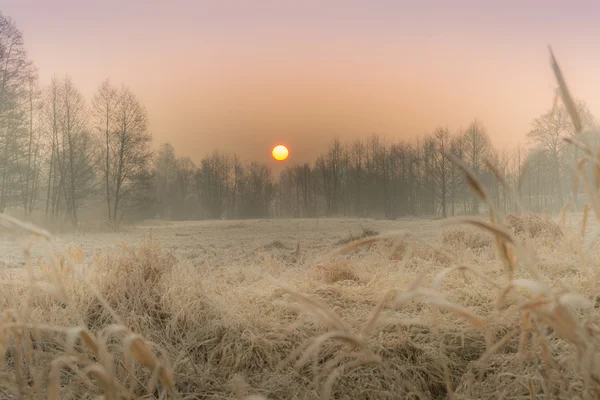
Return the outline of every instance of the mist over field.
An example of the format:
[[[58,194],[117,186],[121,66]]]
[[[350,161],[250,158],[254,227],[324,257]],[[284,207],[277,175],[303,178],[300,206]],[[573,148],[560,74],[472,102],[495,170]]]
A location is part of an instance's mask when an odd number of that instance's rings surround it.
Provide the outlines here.
[[[199,5],[183,2],[171,5],[126,4],[84,5],[59,0],[54,7],[10,1],[0,9],[0,399],[104,399],[587,399],[600,398],[600,241],[600,135],[594,86],[596,58],[590,55],[588,33],[598,29],[589,16],[599,8],[586,3],[565,17],[579,28],[566,35],[580,46],[567,47],[529,5],[513,16],[515,4],[478,6],[467,0],[457,2],[455,9],[425,5],[347,2],[343,8],[313,3],[249,5],[243,1]],[[516,46],[510,69],[484,68],[494,52],[481,43],[495,43],[498,58],[509,44]],[[560,23],[561,6],[542,3],[546,21]],[[541,44],[540,31],[557,40],[557,47]],[[538,34],[524,26],[525,15],[537,21]],[[496,30],[497,21],[508,23],[507,34]],[[466,75],[461,63],[478,66]]]

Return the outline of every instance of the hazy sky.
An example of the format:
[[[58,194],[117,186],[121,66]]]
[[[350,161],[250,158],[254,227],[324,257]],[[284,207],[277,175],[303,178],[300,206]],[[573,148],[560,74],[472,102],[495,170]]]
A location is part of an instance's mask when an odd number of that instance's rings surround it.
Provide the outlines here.
[[[588,102],[593,112],[600,116],[600,1],[509,0],[499,1],[434,0],[406,1],[344,1],[282,0],[264,1],[198,0],[194,1],[112,0],[1,0],[0,11],[14,19],[24,36],[30,55],[39,68],[44,83],[54,74],[68,74],[89,99],[104,78],[132,87],[149,111],[150,127],[156,142],[171,141],[179,155],[187,155],[196,161],[215,148],[238,153],[244,158],[270,162],[270,148],[280,141],[290,146],[290,162],[312,161],[334,135],[352,139],[376,132],[391,138],[405,138],[430,132],[438,125],[446,125],[453,131],[466,126],[475,117],[481,118],[497,147],[511,146],[524,141],[531,120],[551,107],[555,83],[549,64],[547,44],[551,44],[574,95]]]

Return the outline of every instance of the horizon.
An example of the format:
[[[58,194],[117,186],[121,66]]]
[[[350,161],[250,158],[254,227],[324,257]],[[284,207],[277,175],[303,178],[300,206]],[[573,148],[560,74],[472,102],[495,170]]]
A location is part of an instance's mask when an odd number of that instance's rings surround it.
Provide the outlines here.
[[[478,117],[488,131],[493,145],[499,150],[527,144],[525,135],[534,119],[552,107],[555,85],[549,61],[548,44],[552,47],[574,96],[587,102],[592,112],[600,111],[600,99],[591,92],[600,82],[594,73],[600,66],[598,57],[589,56],[597,45],[590,37],[600,32],[592,17],[600,6],[583,0],[571,6],[553,2],[530,1],[525,7],[514,1],[482,5],[462,0],[452,8],[437,0],[418,5],[380,1],[368,7],[358,2],[330,3],[326,6],[311,2],[281,5],[270,1],[257,6],[248,1],[205,2],[201,4],[183,1],[145,6],[140,2],[91,4],[62,0],[52,3],[10,0],[2,9],[23,33],[27,52],[38,68],[42,84],[47,84],[52,75],[71,77],[88,102],[106,77],[114,84],[130,86],[147,109],[154,148],[169,141],[179,156],[189,156],[195,163],[215,149],[251,160],[270,162],[270,149],[280,141],[290,148],[288,163],[314,162],[317,148],[323,148],[335,137],[349,141],[375,133],[390,139],[411,140],[433,132],[437,126],[448,126],[453,134]],[[282,166],[271,163],[275,170]]]

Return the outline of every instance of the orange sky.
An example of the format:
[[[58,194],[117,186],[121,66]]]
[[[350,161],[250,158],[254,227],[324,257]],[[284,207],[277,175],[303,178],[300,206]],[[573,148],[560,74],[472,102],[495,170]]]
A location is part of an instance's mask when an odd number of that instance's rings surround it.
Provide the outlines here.
[[[269,162],[271,146],[281,141],[291,147],[290,162],[312,161],[334,135],[351,139],[377,132],[390,138],[407,138],[432,131],[437,125],[448,125],[452,131],[465,126],[475,117],[481,118],[497,147],[512,146],[522,141],[532,119],[551,107],[554,83],[546,45],[551,44],[574,95],[587,101],[594,113],[600,114],[600,1],[474,1],[470,0],[382,1],[285,1],[233,0],[145,1],[3,0],[0,11],[14,19],[23,33],[30,55],[40,69],[42,81],[47,83],[52,74],[69,74],[89,99],[106,76],[116,84],[125,83],[135,91],[148,109],[151,129],[157,143],[170,140],[179,155],[187,155],[197,162],[214,148],[241,154],[243,158]]]

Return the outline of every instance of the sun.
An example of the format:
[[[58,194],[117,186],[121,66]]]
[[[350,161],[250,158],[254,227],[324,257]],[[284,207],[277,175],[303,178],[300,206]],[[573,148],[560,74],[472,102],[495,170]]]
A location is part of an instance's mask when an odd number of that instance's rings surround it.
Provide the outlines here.
[[[286,146],[282,145],[278,145],[273,148],[272,153],[273,158],[278,161],[282,161],[288,158],[289,152]]]

